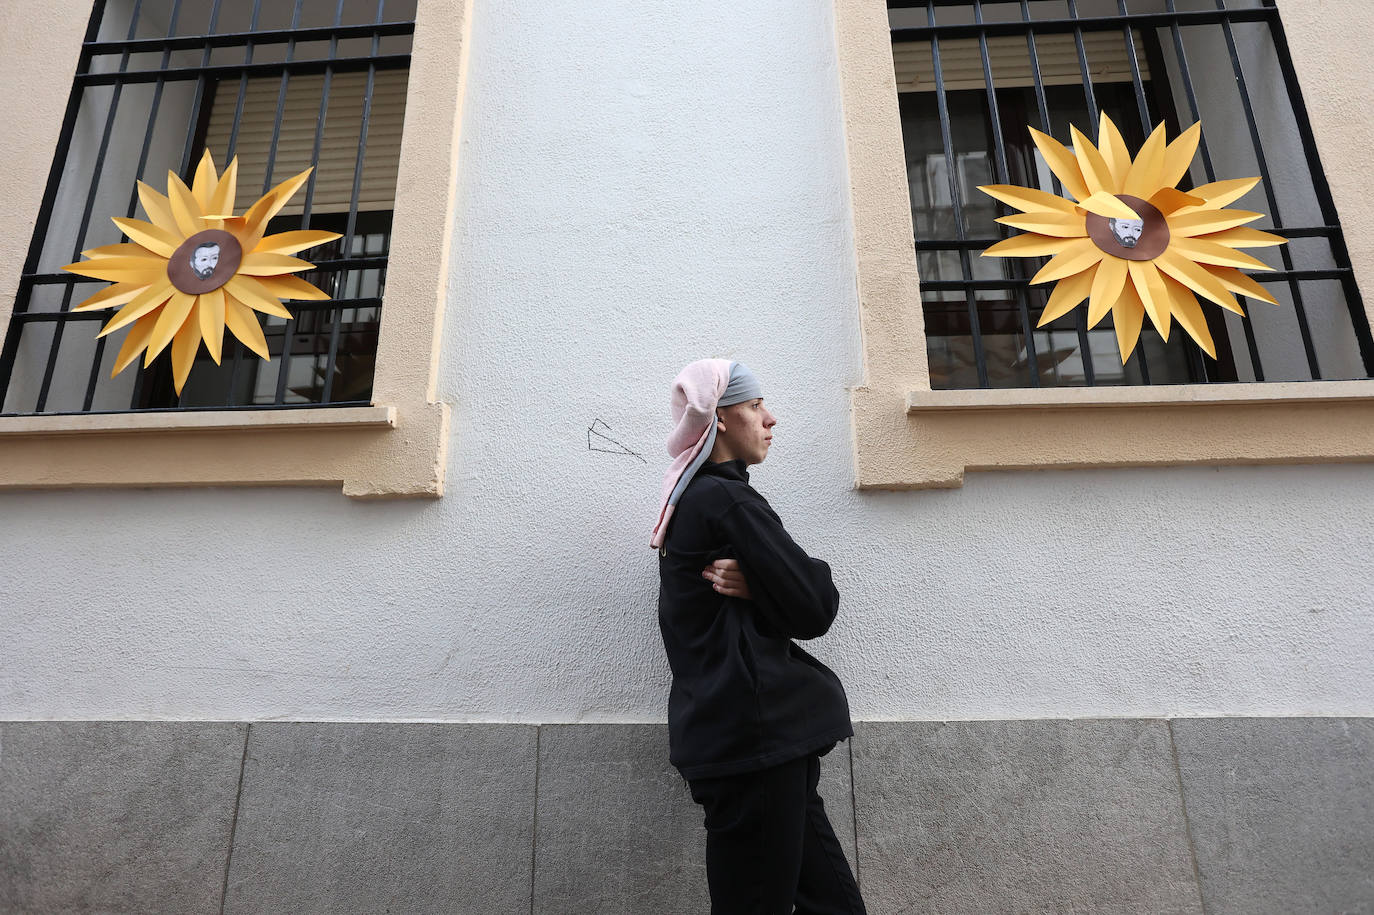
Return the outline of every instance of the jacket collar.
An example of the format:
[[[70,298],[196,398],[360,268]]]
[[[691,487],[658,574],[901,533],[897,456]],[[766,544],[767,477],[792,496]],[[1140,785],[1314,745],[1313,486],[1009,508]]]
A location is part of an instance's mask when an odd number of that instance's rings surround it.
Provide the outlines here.
[[[742,459],[716,463],[708,462],[702,465],[697,474],[714,476],[748,483],[749,477],[746,463]]]

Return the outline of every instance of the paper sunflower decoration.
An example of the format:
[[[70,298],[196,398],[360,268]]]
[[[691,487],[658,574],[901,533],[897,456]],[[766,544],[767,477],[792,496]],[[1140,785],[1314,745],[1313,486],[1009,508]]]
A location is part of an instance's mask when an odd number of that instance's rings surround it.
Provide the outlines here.
[[[1112,312],[1123,365],[1137,344],[1145,313],[1166,341],[1174,318],[1213,359],[1217,355],[1197,296],[1244,316],[1235,293],[1277,305],[1277,301],[1240,268],[1268,271],[1274,268],[1237,249],[1283,244],[1284,237],[1244,227],[1264,214],[1224,208],[1258,185],[1260,178],[1219,181],[1184,193],[1175,187],[1187,173],[1201,138],[1201,124],[1195,124],[1169,144],[1162,124],[1155,129],[1133,160],[1116,125],[1103,113],[1096,147],[1075,127],[1072,131],[1073,151],[1032,127],[1033,140],[1073,201],[1035,189],[1003,184],[979,188],[990,196],[1022,212],[996,221],[1026,231],[986,249],[982,256],[1052,258],[1030,283],[1058,282],[1036,326],[1043,326],[1088,300],[1088,324],[1095,327],[1108,312]]]
[[[81,311],[123,306],[101,330],[100,337],[132,324],[116,359],[111,378],[144,353],[145,368],[170,344],[175,388],[180,394],[202,340],[215,363],[220,364],[225,328],[263,359],[271,358],[255,311],[290,319],[281,299],[327,300],[328,294],[291,274],[313,268],[312,263],[289,255],[342,236],[334,232],[303,230],[264,236],[267,224],[306,181],[311,168],[279,184],[238,217],[232,214],[237,178],[237,158],[219,177],[208,150],[198,165],[191,188],[170,171],[166,197],[140,181],[137,192],[149,221],[116,217],[112,220],[131,241],[82,251],[86,260],[61,268],[83,276],[114,283],[74,307]]]

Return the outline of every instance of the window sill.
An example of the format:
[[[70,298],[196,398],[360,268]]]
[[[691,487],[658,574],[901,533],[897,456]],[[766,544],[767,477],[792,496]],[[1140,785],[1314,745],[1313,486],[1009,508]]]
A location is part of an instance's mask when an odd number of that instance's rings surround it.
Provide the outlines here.
[[[1374,401],[1374,380],[1347,381],[1090,387],[1071,387],[1024,389],[912,391],[907,396],[907,413],[914,414],[931,412],[1042,409],[1050,410],[1173,407],[1188,405],[1282,405]]]
[[[952,488],[962,486],[965,471],[1353,462],[1374,460],[1374,380],[1257,384],[996,390],[910,391],[905,395],[905,422],[879,421],[879,391],[856,390],[856,438],[860,442],[858,484],[861,489]],[[900,408],[891,403],[889,417]]]
[[[397,408],[390,406],[369,406],[365,407],[271,410],[160,412],[66,415],[37,415],[0,418],[0,438],[23,436],[79,434],[113,434],[146,430],[203,432],[254,429],[395,427]]]
[[[112,487],[254,486],[273,485],[341,486],[344,494],[357,498],[441,497],[448,428],[448,406],[442,403],[344,408],[184,412],[9,417],[0,419],[0,490]]]

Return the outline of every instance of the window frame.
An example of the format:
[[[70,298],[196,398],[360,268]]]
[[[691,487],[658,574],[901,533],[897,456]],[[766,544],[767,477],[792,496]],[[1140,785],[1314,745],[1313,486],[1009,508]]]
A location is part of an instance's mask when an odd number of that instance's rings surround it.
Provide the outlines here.
[[[435,396],[456,187],[458,139],[469,42],[470,0],[418,0],[407,94],[407,120],[402,137],[388,273],[379,332],[371,406],[206,410],[0,417],[0,489],[87,487],[232,485],[339,485],[347,496],[367,498],[442,496],[449,424],[449,407]],[[55,0],[46,16],[21,15],[17,10],[0,16],[7,53],[0,62],[0,78],[33,90],[0,98],[0,118],[20,126],[8,151],[16,164],[0,200],[0,214],[9,226],[34,224],[92,6],[91,0]],[[8,232],[0,241],[0,326],[7,327],[29,242]]]
[[[916,489],[961,487],[967,470],[1374,461],[1374,380],[1093,387],[932,390],[887,7],[885,0],[835,0],[836,34],[850,184],[864,376],[852,393],[857,487],[865,489]],[[1374,27],[1350,0],[1336,0],[1319,11],[1292,0],[1281,0],[1275,39],[1288,45],[1337,213],[1355,225],[1368,197],[1358,178],[1365,123],[1311,86],[1358,84],[1360,72],[1374,80],[1374,69],[1359,51],[1374,35]],[[1357,284],[1374,289],[1374,244],[1350,238],[1349,253]],[[1370,301],[1364,301],[1365,316],[1374,319]]]

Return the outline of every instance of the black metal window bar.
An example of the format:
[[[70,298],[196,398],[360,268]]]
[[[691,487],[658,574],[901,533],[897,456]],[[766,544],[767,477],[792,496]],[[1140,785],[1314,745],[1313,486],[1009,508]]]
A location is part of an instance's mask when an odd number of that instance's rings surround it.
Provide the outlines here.
[[[1374,345],[1274,0],[888,0],[933,388],[970,388],[1374,378]],[[1134,151],[1158,122],[1165,122],[1170,138],[1201,118],[1205,130],[1199,157],[1181,187],[1258,174],[1263,186],[1236,205],[1265,210],[1269,219],[1254,224],[1289,238],[1289,244],[1255,253],[1278,270],[1255,275],[1282,304],[1280,308],[1247,300],[1247,320],[1203,304],[1219,356],[1213,361],[1176,327],[1167,344],[1148,324],[1128,364],[1122,367],[1109,317],[1089,331],[1083,306],[1042,328],[1033,326],[1052,286],[1029,287],[1028,280],[1045,260],[980,259],[981,250],[1014,233],[993,221],[1012,212],[975,189],[985,183],[1019,184],[1064,194],[1029,140],[1027,124],[1067,142],[1071,122],[1096,141],[1099,110],[1112,117]]]
[[[0,359],[0,415],[183,409],[249,409],[367,404],[370,396],[390,233],[395,152],[378,156],[379,118],[387,119],[390,144],[398,146],[416,0],[95,0]],[[86,249],[123,240],[109,216],[138,216],[135,178],[164,190],[167,169],[188,180],[207,143],[220,171],[250,144],[255,161],[241,161],[237,211],[309,163],[321,163],[289,207],[273,220],[268,232],[310,228],[338,231],[342,239],[304,253],[317,267],[303,277],[333,296],[329,302],[289,302],[292,320],[265,316],[262,324],[273,360],[266,364],[226,333],[222,365],[216,366],[202,350],[181,397],[174,393],[167,351],[145,369],[130,366],[114,380],[108,377],[122,334],[96,340],[96,333],[112,311],[72,312],[70,307],[105,285],[59,271]],[[385,103],[402,111],[379,111],[381,85],[393,87]]]

